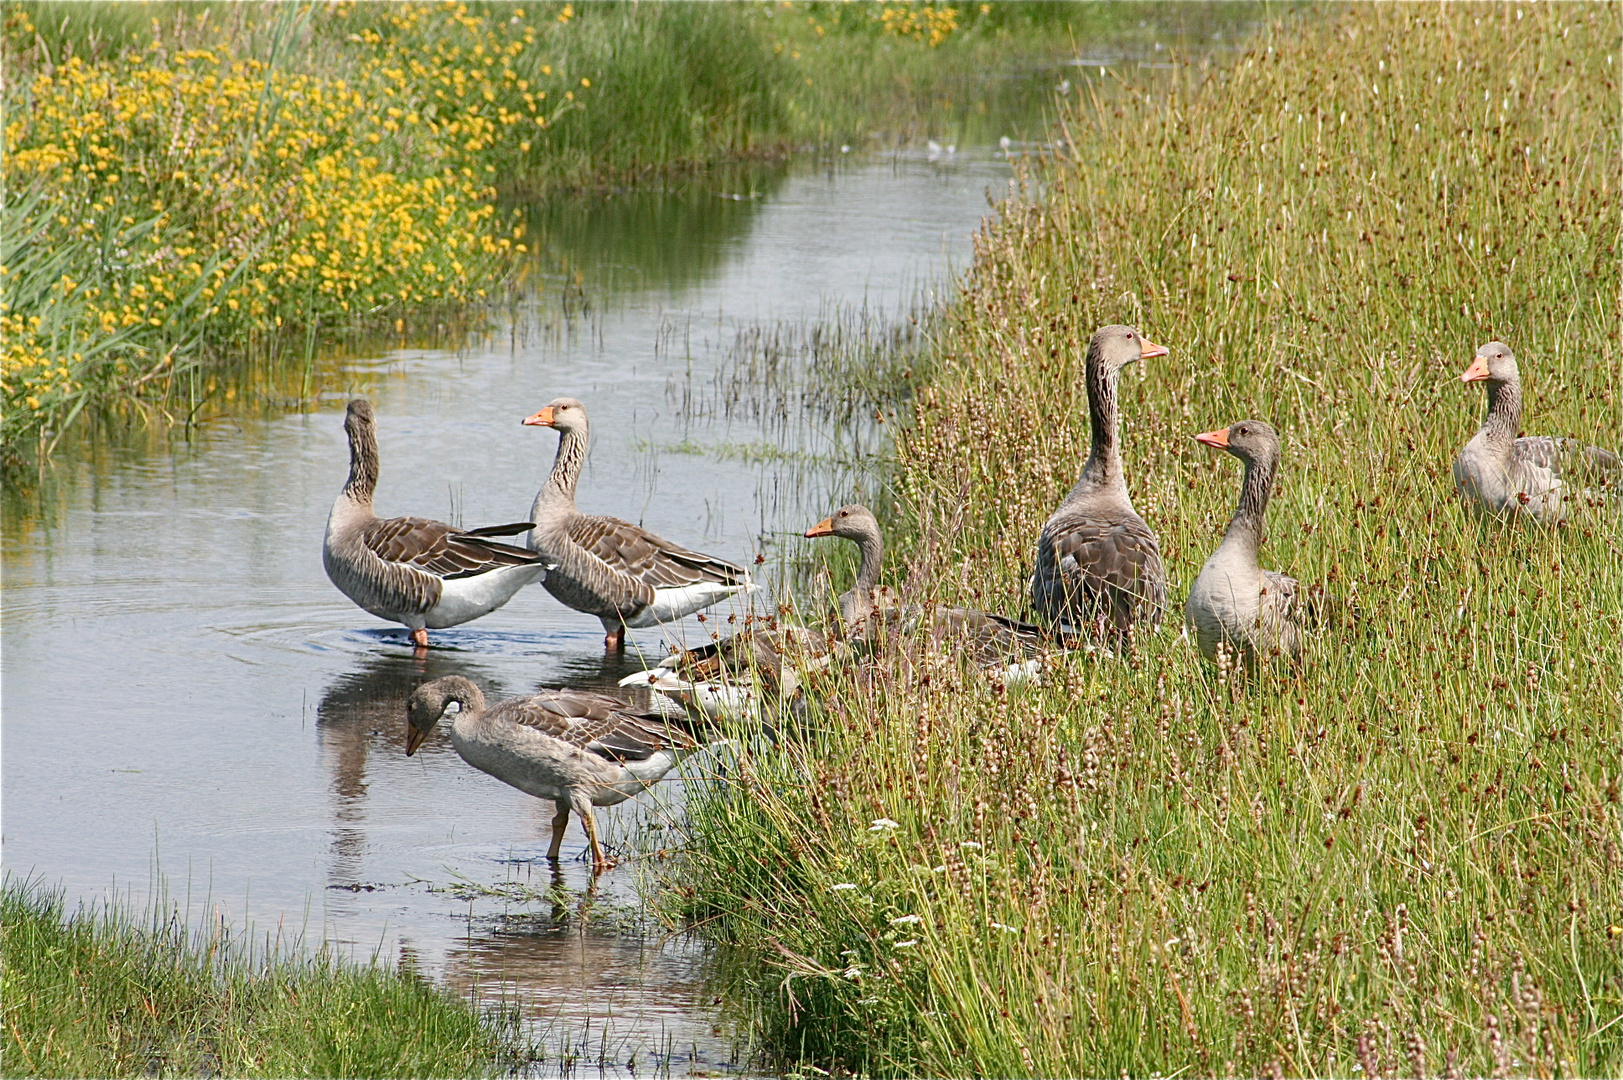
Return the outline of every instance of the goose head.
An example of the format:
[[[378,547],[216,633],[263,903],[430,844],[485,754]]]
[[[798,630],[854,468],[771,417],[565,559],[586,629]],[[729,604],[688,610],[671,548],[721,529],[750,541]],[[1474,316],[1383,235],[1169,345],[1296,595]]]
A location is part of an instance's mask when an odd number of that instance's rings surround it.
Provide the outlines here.
[[[849,504],[841,508],[806,531],[804,535],[809,538],[816,538],[833,536],[858,541],[880,536],[880,527],[874,514],[862,504]]]
[[[1088,348],[1088,359],[1111,373],[1117,372],[1128,364],[1139,360],[1168,355],[1169,349],[1165,346],[1156,344],[1143,337],[1134,327],[1119,324],[1102,327],[1094,333]]]
[[[375,414],[372,406],[368,400],[363,398],[356,398],[349,402],[346,410],[345,427],[346,434],[352,439],[360,433],[373,427],[375,423]]]
[[[588,424],[586,411],[582,401],[561,396],[521,422],[524,426],[545,426],[554,428],[562,433],[578,432],[585,433]]]
[[[455,701],[462,710],[482,711],[484,703],[482,693],[472,681],[462,676],[447,676],[421,685],[413,693],[407,703],[408,730],[406,746],[407,757],[413,755],[443,716],[450,705]]]
[[[1508,345],[1498,341],[1492,341],[1479,347],[1471,364],[1460,376],[1460,380],[1465,383],[1484,381],[1494,385],[1518,381],[1519,375],[1516,360]]]
[[[1280,451],[1280,441],[1277,433],[1268,422],[1253,419],[1240,421],[1227,428],[1197,434],[1193,437],[1202,444],[1223,450],[1247,463],[1271,467],[1277,462]]]

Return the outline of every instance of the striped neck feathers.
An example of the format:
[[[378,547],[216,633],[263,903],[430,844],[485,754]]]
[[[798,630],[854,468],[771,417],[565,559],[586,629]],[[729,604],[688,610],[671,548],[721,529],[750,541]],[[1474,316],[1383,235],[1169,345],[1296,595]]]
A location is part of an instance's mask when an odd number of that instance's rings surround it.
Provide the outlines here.
[[[1125,489],[1118,439],[1118,417],[1117,392],[1119,369],[1108,366],[1091,343],[1086,364],[1086,374],[1091,434],[1091,450],[1075,489],[1105,488],[1110,487]]]
[[[1245,469],[1239,501],[1224,536],[1225,545],[1232,540],[1245,543],[1254,551],[1260,546],[1263,537],[1266,511],[1277,468],[1277,460],[1271,457],[1261,460],[1245,459]]]
[[[371,507],[379,474],[379,458],[375,431],[372,424],[352,419],[346,425],[350,448],[350,471],[343,493],[350,501]]]
[[[578,481],[588,450],[588,431],[584,428],[559,429],[560,439],[552,470],[537,499],[537,505],[548,503],[574,506]]]

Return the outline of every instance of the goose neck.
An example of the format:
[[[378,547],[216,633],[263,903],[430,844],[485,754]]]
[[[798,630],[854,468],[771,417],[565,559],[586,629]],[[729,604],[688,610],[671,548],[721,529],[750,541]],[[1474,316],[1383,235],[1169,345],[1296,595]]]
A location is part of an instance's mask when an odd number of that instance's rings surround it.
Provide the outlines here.
[[[1259,548],[1263,537],[1266,510],[1275,476],[1275,464],[1271,461],[1247,460],[1239,500],[1224,537],[1224,544],[1239,544],[1254,552]]]
[[[537,497],[536,504],[537,508],[548,506],[574,507],[577,486],[587,453],[588,437],[585,431],[571,428],[559,431],[560,438],[552,470]]]
[[[876,530],[870,530],[854,538],[859,546],[860,560],[853,588],[840,596],[841,617],[848,629],[875,611],[873,592],[878,584],[883,555],[883,538]]]
[[[883,556],[883,538],[876,532],[867,532],[858,541],[860,561],[856,577],[856,589],[869,594],[878,583]]]
[[[353,503],[371,507],[379,474],[379,457],[375,431],[370,423],[355,422],[348,425],[350,452],[350,471],[343,493]]]
[[[1506,450],[1514,443],[1520,423],[1522,408],[1521,390],[1517,379],[1489,383],[1487,391],[1488,408],[1482,432],[1489,444]]]
[[[1119,372],[1107,368],[1101,363],[1090,360],[1087,369],[1087,383],[1091,436],[1090,454],[1083,468],[1078,488],[1124,487],[1118,436],[1117,391]]]

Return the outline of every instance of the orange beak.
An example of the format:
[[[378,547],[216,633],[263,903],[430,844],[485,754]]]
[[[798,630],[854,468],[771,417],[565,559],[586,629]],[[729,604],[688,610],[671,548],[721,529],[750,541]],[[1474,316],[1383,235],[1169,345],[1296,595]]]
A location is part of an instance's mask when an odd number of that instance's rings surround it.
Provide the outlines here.
[[[408,734],[406,744],[406,756],[412,756],[427,737],[429,733],[414,726],[408,726]]]
[[[1165,346],[1156,344],[1145,338],[1141,338],[1141,359],[1148,359],[1168,355],[1169,349]]]
[[[523,426],[553,426],[553,406],[548,406],[521,421]]]
[[[809,538],[813,538],[829,536],[833,535],[833,519],[830,517],[824,519],[806,531],[804,535]]]
[[[1471,364],[1460,376],[1460,380],[1465,383],[1487,379],[1490,375],[1486,360],[1480,357],[1475,357]]]
[[[1197,434],[1193,437],[1199,442],[1212,447],[1225,449],[1229,446],[1228,437],[1228,429],[1220,429]]]

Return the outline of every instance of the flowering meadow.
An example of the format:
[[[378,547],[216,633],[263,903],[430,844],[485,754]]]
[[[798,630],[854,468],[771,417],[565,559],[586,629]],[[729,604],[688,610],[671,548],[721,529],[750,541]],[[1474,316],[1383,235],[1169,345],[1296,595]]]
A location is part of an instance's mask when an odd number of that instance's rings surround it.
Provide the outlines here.
[[[497,219],[496,173],[589,88],[542,64],[538,78],[520,76],[512,62],[536,37],[521,18],[497,20],[469,14],[465,5],[340,6],[263,11],[273,43],[265,58],[234,50],[243,30],[212,23],[209,10],[153,24],[149,42],[100,61],[32,55],[26,42],[36,31],[23,7],[6,11],[7,52],[27,59],[7,103],[5,181],[11,196],[3,233],[5,446],[66,420],[100,391],[168,381],[203,354],[235,349],[284,326],[399,317],[415,308],[481,299],[524,245],[521,230]],[[318,73],[291,62],[288,39],[311,33],[311,20],[327,21],[321,37],[338,55]]]
[[[892,110],[1013,37],[1057,49],[1067,40],[1048,5],[608,4],[447,3],[152,5],[9,3],[4,8],[6,210],[0,223],[1,451],[11,459],[29,445],[44,451],[87,406],[164,420],[177,405],[195,407],[199,378],[272,342],[337,327],[403,327],[426,310],[484,304],[530,255],[512,198],[575,184],[637,179],[677,166],[856,136],[895,119]],[[847,63],[863,57],[862,86]]]

